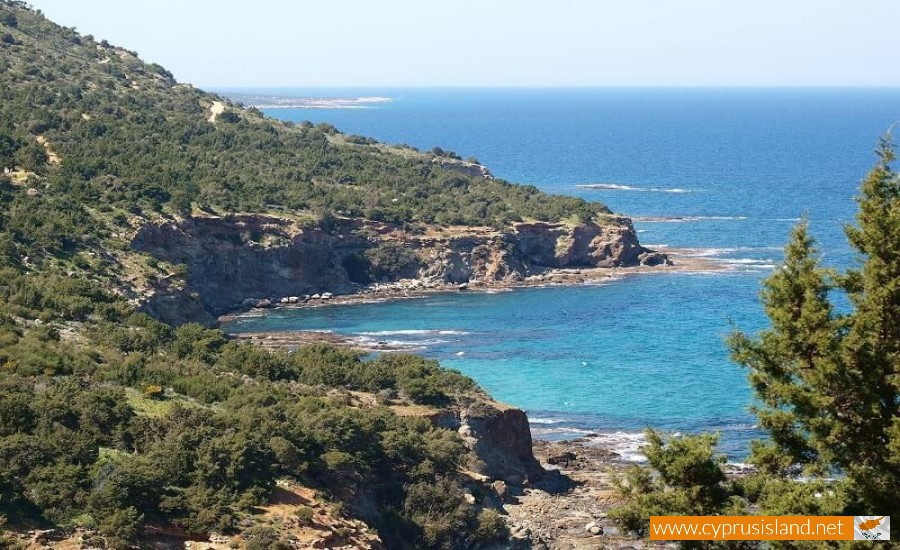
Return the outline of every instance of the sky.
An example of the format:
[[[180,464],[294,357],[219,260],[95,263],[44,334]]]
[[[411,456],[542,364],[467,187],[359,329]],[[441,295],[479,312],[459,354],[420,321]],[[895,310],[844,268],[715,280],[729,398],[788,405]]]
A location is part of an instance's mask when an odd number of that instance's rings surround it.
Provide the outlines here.
[[[31,4],[56,22],[138,52],[143,59],[166,66],[181,81],[204,87],[584,86],[900,86],[896,25],[900,18],[900,0],[456,0],[439,2],[416,0],[126,0],[31,0]]]

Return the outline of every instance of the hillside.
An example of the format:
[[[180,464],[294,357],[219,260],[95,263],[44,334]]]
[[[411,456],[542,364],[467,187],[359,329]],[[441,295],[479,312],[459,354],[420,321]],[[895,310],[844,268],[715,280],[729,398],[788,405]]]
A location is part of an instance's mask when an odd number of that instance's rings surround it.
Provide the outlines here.
[[[612,215],[602,204],[548,194],[493,178],[484,167],[465,163],[449,152],[421,152],[342,134],[329,125],[291,124],[264,118],[260,112],[229,103],[227,99],[180,84],[161,66],[143,63],[135,53],[59,26],[14,2],[6,2],[0,44],[0,166],[5,174],[0,182],[4,213],[0,221],[0,252],[18,269],[59,272],[97,280],[106,288],[170,322],[212,322],[212,316],[240,307],[243,300],[321,292],[345,292],[373,280],[417,276],[448,282],[522,277],[553,267],[634,265],[665,262],[665,258],[641,247],[628,219]],[[206,269],[200,277],[196,258],[185,258],[180,250],[142,249],[131,241],[150,226],[198,238],[196,222],[220,219],[214,240],[196,243],[194,248],[212,254],[212,264],[241,265],[232,250],[224,257],[217,253],[234,244],[252,256],[266,248],[268,257],[292,256],[289,263],[251,260],[252,273],[291,273],[278,282],[254,288],[244,275]],[[416,236],[459,226],[479,227],[481,239],[424,244]],[[210,289],[232,288],[238,299],[227,303],[211,295]],[[398,244],[413,251],[402,258],[391,252]],[[324,241],[333,240],[356,243],[338,248]],[[240,216],[255,215],[249,229]],[[312,254],[303,247],[315,240]],[[221,284],[209,285],[210,278],[222,279]]]
[[[470,379],[417,356],[389,355],[373,358],[319,344],[284,354],[233,341],[192,321],[214,324],[214,316],[262,298],[323,291],[350,292],[368,283],[413,276],[454,283],[518,278],[553,267],[630,265],[666,261],[638,244],[629,220],[611,214],[604,206],[495,180],[485,169],[458,160],[344,135],[328,125],[286,124],[175,81],[163,67],[144,63],[132,52],[58,26],[20,2],[0,0],[0,511],[12,546],[62,539],[91,548],[205,539],[213,547],[287,548],[301,545],[413,548],[474,548],[509,538],[491,481],[518,484],[544,475],[533,455],[525,413],[491,401]]]

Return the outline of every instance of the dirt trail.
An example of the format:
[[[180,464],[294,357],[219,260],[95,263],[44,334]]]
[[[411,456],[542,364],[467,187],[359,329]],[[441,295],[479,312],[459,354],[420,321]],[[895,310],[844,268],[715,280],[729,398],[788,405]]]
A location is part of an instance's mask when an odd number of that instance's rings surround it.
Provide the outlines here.
[[[45,148],[48,158],[49,164],[54,165],[58,165],[60,162],[60,158],[58,154],[52,149],[48,140],[43,136],[37,136],[36,138],[37,142]]]
[[[217,117],[224,112],[225,108],[225,104],[220,101],[214,101],[210,108],[211,113],[208,119],[210,123],[215,123]]]

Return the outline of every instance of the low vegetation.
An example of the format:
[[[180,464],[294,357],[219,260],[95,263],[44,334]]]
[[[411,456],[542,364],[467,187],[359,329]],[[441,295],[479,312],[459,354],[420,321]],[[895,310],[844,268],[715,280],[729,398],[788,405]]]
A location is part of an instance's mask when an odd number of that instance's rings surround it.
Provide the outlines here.
[[[20,1],[0,0],[0,520],[7,528],[82,527],[97,531],[90,546],[125,547],[141,540],[148,526],[177,527],[190,534],[238,531],[269,498],[278,480],[309,487],[333,503],[333,512],[363,516],[392,548],[472,548],[507,536],[502,520],[463,499],[464,484],[479,484],[459,474],[471,457],[456,432],[435,427],[427,418],[397,416],[389,405],[445,406],[481,392],[470,379],[417,356],[395,355],[372,358],[326,346],[311,346],[292,353],[270,352],[226,339],[221,332],[190,324],[173,329],[137,311],[134,281],[184,276],[184,266],[169,265],[129,249],[129,239],[143,223],[181,217],[246,212],[272,212],[325,222],[339,216],[403,222],[505,224],[522,218],[593,219],[605,207],[495,180],[468,177],[440,167],[431,154],[395,150],[364,138],[340,139],[333,126],[280,123],[174,80],[164,68],[142,62],[136,54],[52,23]],[[376,279],[408,269],[405,251],[383,248],[360,258],[361,276]],[[276,548],[283,544],[273,530],[259,525],[245,532],[248,548]],[[309,525],[317,519],[301,507],[296,516]],[[360,406],[358,392],[371,392],[372,404]]]
[[[123,546],[138,536],[146,523],[171,523],[191,533],[228,532],[266,500],[277,479],[288,477],[350,502],[363,491],[381,510],[375,524],[389,541],[421,544],[427,547],[463,547],[481,536],[496,537],[496,521],[465,502],[455,473],[466,463],[468,454],[455,432],[436,428],[424,417],[399,417],[386,406],[354,407],[348,391],[387,392],[398,402],[440,405],[478,390],[470,379],[417,356],[387,355],[371,360],[351,351],[316,345],[291,353],[279,353],[228,340],[218,331],[188,324],[175,329],[132,311],[121,301],[87,285],[56,294],[64,280],[23,276],[4,280],[0,320],[0,513],[13,523],[97,528],[110,546]],[[426,492],[433,501],[424,515],[415,504]],[[46,300],[48,294],[66,296],[61,303]],[[14,319],[33,319],[23,325]]]

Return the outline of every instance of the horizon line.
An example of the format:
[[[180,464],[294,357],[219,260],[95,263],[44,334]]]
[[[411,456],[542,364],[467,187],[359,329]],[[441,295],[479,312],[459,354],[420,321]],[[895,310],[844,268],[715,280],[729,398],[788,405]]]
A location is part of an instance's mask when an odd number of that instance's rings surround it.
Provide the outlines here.
[[[536,85],[524,84],[497,85],[467,84],[324,84],[256,84],[252,85],[198,84],[187,82],[179,82],[203,89],[257,90],[262,89],[382,89],[400,88],[409,89],[556,89],[663,90],[852,90],[900,90],[900,84],[880,85],[829,84],[791,85],[657,85],[641,85],[565,84],[561,85],[547,84]]]

